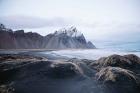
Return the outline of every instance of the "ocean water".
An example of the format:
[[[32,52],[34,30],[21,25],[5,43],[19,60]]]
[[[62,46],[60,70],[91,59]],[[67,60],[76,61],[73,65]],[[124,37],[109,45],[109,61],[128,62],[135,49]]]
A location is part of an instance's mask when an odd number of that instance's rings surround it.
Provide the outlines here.
[[[107,42],[95,42],[95,43],[97,47],[97,48],[111,50],[118,51],[120,51],[129,52],[127,51],[132,52],[140,52],[140,41],[130,42],[115,42],[107,41],[109,42],[105,41]]]
[[[40,53],[47,54],[49,54],[55,56],[60,56],[72,58],[86,59],[90,59],[95,60],[101,58],[99,57],[104,57],[114,54],[124,55],[129,54],[134,54],[140,57],[140,43],[138,42],[104,42],[100,43],[97,43],[95,44],[97,48],[98,49],[79,49],[65,50],[49,51],[45,51]]]

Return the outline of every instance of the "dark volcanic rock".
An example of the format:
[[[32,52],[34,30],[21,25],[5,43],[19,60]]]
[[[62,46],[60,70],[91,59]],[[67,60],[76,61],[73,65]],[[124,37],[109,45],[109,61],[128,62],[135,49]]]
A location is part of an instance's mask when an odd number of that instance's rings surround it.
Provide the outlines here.
[[[106,93],[139,93],[140,89],[139,91],[140,85],[140,81],[136,74],[131,71],[117,67],[105,67],[107,68],[103,68],[97,73],[96,74],[96,78],[99,82],[99,83],[103,84],[102,87],[105,88],[106,92],[104,93],[108,92]]]
[[[83,73],[83,75],[90,77],[93,77],[95,75],[96,71],[97,70],[94,70],[89,67],[90,63],[95,62],[95,60],[81,59],[76,58],[72,58],[70,59],[66,62],[71,62],[77,65],[82,69]]]
[[[9,85],[0,85],[0,93],[14,93],[14,89],[15,88],[11,87],[10,83]]]
[[[19,62],[26,61],[34,61],[41,60],[45,60],[45,58],[41,57],[32,56],[28,55],[24,55],[12,54],[0,54],[0,60],[1,62],[12,61],[12,62],[15,61],[13,62],[17,61]]]
[[[131,57],[131,55],[119,56],[121,55],[110,55],[112,56],[104,57],[103,57],[99,59],[94,63],[91,63],[91,67],[98,69],[101,69],[99,68],[110,66],[115,67],[128,68],[126,69],[130,68],[133,68],[134,66],[134,62],[136,64],[138,63],[134,60],[138,60],[138,57],[135,56],[136,58]]]
[[[77,76],[82,76],[83,71],[80,69],[80,67],[73,63],[69,62],[55,62],[57,63],[53,63],[47,68],[46,73],[45,71],[46,76],[53,78],[69,78]]]
[[[8,91],[10,89],[14,89],[14,91],[13,93],[47,93],[58,93],[56,92],[63,93],[87,93],[85,92],[81,92],[81,90],[86,83],[82,83],[86,79],[85,78],[83,74],[83,70],[78,65],[71,62],[64,62],[46,61],[39,60],[35,61],[36,62],[26,59],[28,60],[22,60],[22,57],[21,60],[23,61],[14,61],[12,57],[12,61],[11,58],[9,62],[9,60],[3,60],[1,64],[0,65],[3,65],[3,71],[1,67],[0,74],[4,76],[1,77],[0,75],[0,81],[4,81],[2,82],[0,82],[0,93],[4,91]],[[8,86],[10,82],[13,82],[12,85]],[[5,86],[4,87],[1,85],[5,84]],[[12,92],[8,92],[6,93],[10,93]],[[8,55],[9,57],[11,56],[9,55]]]
[[[30,64],[35,63],[42,61],[46,61],[47,59],[42,57],[38,57],[34,56],[24,55],[10,54],[4,54],[2,55],[1,53],[0,58],[0,83],[8,82],[9,81],[13,79],[14,77],[15,79],[15,77],[19,71],[20,70],[25,67],[25,66]]]
[[[0,55],[0,61],[1,59],[0,66],[0,93],[54,93],[139,93],[140,91],[140,82],[139,69],[140,69],[138,65],[139,63],[139,57],[136,56],[131,54],[131,55],[120,56],[118,55],[113,55],[108,57],[102,58],[96,61],[92,60],[84,59],[76,59],[78,58],[66,59],[69,61],[55,60],[44,60],[44,58],[40,57],[25,55],[25,52],[24,54],[14,55],[7,54],[3,55]],[[96,68],[97,69],[92,69],[92,68]]]
[[[133,54],[127,54],[129,55],[124,55],[125,58],[129,59],[132,63],[132,64],[136,66],[136,65],[140,65],[140,58],[137,56]]]
[[[139,72],[140,70],[139,57],[135,56],[137,55],[130,54],[128,55],[121,56],[119,55],[112,55],[107,57],[103,57],[98,60],[95,62],[90,64],[91,68],[93,68],[97,70],[98,71],[95,76],[96,78],[96,79],[100,85],[101,89],[105,90],[104,91],[104,93],[139,93],[140,89],[140,79]]]
[[[116,83],[114,82],[119,83],[125,83],[123,82],[128,83],[129,81],[135,84],[132,85],[138,84],[136,83],[140,83],[138,80],[138,77],[135,75],[137,74],[135,74],[131,71],[124,69],[123,69],[119,67],[104,67],[106,68],[102,68],[97,74],[96,72],[96,78],[97,80],[102,82],[105,83]]]

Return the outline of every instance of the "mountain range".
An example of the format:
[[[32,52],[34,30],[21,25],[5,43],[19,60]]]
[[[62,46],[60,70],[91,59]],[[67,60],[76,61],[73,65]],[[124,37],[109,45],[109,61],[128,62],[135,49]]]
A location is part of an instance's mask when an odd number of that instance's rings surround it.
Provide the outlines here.
[[[6,28],[3,24],[0,24],[0,49],[91,49],[96,47],[92,44],[92,42],[86,40],[83,34],[76,29],[76,27],[72,27],[65,29],[61,29],[45,36],[43,36],[37,33],[29,32],[24,32],[24,30],[18,30],[14,31],[11,29]]]

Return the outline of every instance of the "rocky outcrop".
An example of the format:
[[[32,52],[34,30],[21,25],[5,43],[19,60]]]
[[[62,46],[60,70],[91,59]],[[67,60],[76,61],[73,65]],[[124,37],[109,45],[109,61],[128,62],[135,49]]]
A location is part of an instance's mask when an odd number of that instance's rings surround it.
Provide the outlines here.
[[[32,55],[28,52],[29,55],[24,55],[27,53],[15,54],[1,54],[0,57],[0,93],[41,93],[74,93],[139,93],[140,91],[140,72],[139,57],[131,54],[122,56],[118,55],[113,55],[106,57],[104,57],[98,60],[79,59],[75,58],[62,60],[50,60],[45,58],[45,56],[41,57],[36,56],[32,54]]]
[[[136,92],[134,93],[139,93],[140,83],[140,79],[139,72],[140,70],[139,57],[135,55],[131,54],[122,56],[118,55],[112,55],[107,57],[103,57],[99,59],[95,62],[90,64],[91,68],[98,70],[95,76],[96,79],[101,86],[105,92],[106,93],[131,93]]]
[[[14,54],[16,55],[7,55],[8,57],[7,58],[9,59],[5,59],[6,57],[6,55],[2,55],[1,54],[1,59],[3,59],[0,64],[0,74],[3,76],[0,76],[0,93],[5,93],[5,91],[7,91],[6,93],[33,93],[31,92],[37,93],[41,92],[42,93],[58,93],[56,92],[65,93],[72,93],[75,91],[74,88],[77,87],[76,90],[77,88],[79,92],[77,93],[82,93],[84,92],[80,92],[82,86],[79,86],[80,81],[84,80],[85,79],[84,76],[82,69],[77,64],[70,62],[64,62],[62,61],[58,62],[46,60],[43,58],[33,56],[25,55],[19,55],[21,56]],[[23,60],[24,56],[27,60]],[[31,60],[29,59],[36,59],[35,61]],[[21,61],[16,61],[14,60],[18,60],[21,59]],[[13,90],[8,90],[11,89]]]
[[[63,49],[74,48],[72,49],[83,48],[81,49],[85,48],[87,49],[91,48],[95,48],[95,47],[91,42],[87,42],[83,34],[78,31],[77,30],[75,27],[73,27],[66,29],[62,29],[51,34],[45,36],[41,36],[41,35],[37,33],[29,32],[25,33],[24,30],[21,30],[13,31],[10,29],[5,28],[5,27],[2,23],[0,26],[0,49]]]
[[[140,66],[139,57],[135,55],[130,54],[128,55],[121,56],[119,55],[112,55],[107,57],[103,57],[99,59],[95,62],[90,64],[91,66],[92,67],[97,69],[101,69],[101,68],[109,66],[116,67],[127,68],[125,69],[135,68],[136,66]]]
[[[132,63],[135,67],[140,65],[140,58],[137,56],[133,54],[127,54],[129,55],[125,55],[123,56],[132,62]]]
[[[99,83],[101,83],[102,86],[106,92],[104,93],[133,93],[135,90],[135,93],[139,93],[140,89],[139,91],[140,85],[140,80],[137,75],[133,72],[129,70],[124,69],[119,67],[104,67],[106,68],[102,68],[99,72],[96,73],[96,79],[97,79]]]
[[[83,72],[81,68],[80,70],[80,67],[77,65],[73,63],[69,62],[56,62],[58,63],[53,63],[48,67],[46,71],[45,70],[46,74],[45,72],[46,75],[47,76],[53,78],[61,78],[61,79],[65,78],[69,78],[77,76],[82,76]]]
[[[0,93],[14,93],[14,88],[13,88],[9,85],[1,85],[0,88]]]
[[[11,61],[16,61],[20,62],[25,61],[31,61],[44,60],[46,58],[40,57],[30,56],[26,55],[22,55],[12,54],[13,55],[9,54],[0,54],[0,60],[1,62],[6,61],[10,62]]]
[[[128,83],[126,84],[131,83],[130,85],[136,85],[140,83],[138,78],[135,73],[131,72],[133,71],[128,70],[118,67],[104,67],[106,68],[102,68],[99,72],[96,73],[96,78],[97,80],[102,82],[103,83],[117,83],[119,84],[124,83]]]

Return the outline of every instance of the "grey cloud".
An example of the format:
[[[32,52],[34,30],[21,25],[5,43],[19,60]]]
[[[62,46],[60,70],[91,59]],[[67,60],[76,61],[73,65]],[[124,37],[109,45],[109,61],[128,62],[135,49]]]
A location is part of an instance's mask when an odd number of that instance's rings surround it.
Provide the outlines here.
[[[2,16],[4,17],[0,17],[0,23],[2,23],[6,25],[7,27],[15,29],[18,29],[23,28],[21,29],[28,28],[39,28],[46,27],[50,26],[48,27],[54,26],[52,27],[59,26],[63,26],[69,24],[71,24],[71,22],[67,20],[63,20],[65,19],[59,17],[50,19],[41,18],[37,17],[25,16]]]

